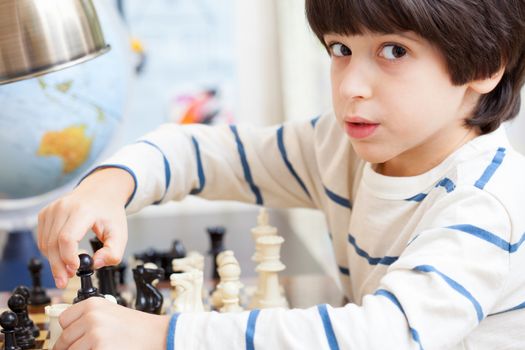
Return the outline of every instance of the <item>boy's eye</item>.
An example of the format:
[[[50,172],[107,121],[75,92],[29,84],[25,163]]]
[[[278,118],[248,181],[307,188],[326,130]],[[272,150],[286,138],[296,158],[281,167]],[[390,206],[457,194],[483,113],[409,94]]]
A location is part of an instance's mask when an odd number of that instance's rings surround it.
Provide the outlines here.
[[[384,46],[381,51],[381,56],[388,60],[393,60],[398,59],[406,55],[408,51],[404,48],[398,45],[393,44],[389,44]]]
[[[344,45],[339,43],[335,43],[330,45],[330,50],[332,55],[339,57],[346,56],[350,56],[352,53],[351,49]]]

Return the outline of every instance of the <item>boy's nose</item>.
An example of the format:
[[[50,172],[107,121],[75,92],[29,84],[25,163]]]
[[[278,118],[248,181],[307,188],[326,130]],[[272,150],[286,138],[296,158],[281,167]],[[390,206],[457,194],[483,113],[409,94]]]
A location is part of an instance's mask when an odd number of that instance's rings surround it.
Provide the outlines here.
[[[342,76],[340,79],[339,92],[341,96],[347,99],[369,99],[372,95],[372,76],[371,67],[367,67],[367,62],[360,62],[356,60],[352,60],[341,72]]]

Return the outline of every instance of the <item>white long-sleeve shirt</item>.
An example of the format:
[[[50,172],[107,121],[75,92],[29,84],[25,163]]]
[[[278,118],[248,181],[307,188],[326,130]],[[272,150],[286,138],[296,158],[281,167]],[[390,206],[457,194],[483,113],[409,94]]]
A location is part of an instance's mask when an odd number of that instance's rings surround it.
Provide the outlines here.
[[[266,309],[233,314],[203,313],[183,313],[172,318],[167,349],[476,349],[525,349],[525,249],[521,246],[525,237],[525,159],[511,148],[502,129],[474,139],[457,150],[438,166],[423,174],[411,177],[388,177],[376,173],[370,165],[356,156],[347,137],[336,123],[334,115],[330,113],[316,119],[260,129],[238,126],[221,127],[164,125],[132,145],[127,146],[102,165],[123,167],[134,176],[136,187],[126,209],[132,213],[150,204],[178,200],[191,193],[209,199],[231,199],[272,207],[307,207],[321,209],[326,216],[342,283],[350,303],[343,307],[321,305],[303,310]]]

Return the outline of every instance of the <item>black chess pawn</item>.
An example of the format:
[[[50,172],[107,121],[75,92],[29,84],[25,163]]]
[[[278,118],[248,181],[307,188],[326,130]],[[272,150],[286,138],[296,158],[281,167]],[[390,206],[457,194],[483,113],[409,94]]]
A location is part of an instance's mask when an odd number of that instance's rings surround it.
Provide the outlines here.
[[[73,302],[74,304],[91,297],[103,297],[103,295],[99,294],[97,289],[93,285],[91,277],[94,273],[93,266],[93,259],[87,254],[80,254],[79,257],[80,263],[76,275],[80,277],[81,283],[81,288],[78,290],[77,295]]]
[[[133,270],[133,274],[137,289],[135,305],[135,309],[145,312],[155,314],[160,314],[162,309],[163,301],[163,297],[162,295],[153,284],[154,280],[162,278],[164,271],[160,268],[154,269],[146,268],[142,265],[139,265]]]
[[[0,316],[0,326],[2,327],[2,331],[1,331],[4,335],[4,346],[3,350],[21,350],[21,348],[17,345],[15,333],[15,329],[18,322],[17,316],[14,312],[8,311],[4,311]]]
[[[33,287],[30,291],[30,296],[29,301],[30,305],[36,306],[40,306],[50,304],[51,300],[47,294],[45,289],[41,285],[41,278],[42,262],[36,258],[32,258],[29,263],[28,266],[31,275]]]
[[[219,275],[217,269],[217,263],[216,258],[219,253],[225,250],[224,245],[224,237],[226,232],[225,228],[221,226],[211,227],[207,228],[207,232],[209,236],[211,245],[208,254],[210,254],[212,259],[212,264],[213,268],[212,273],[212,280],[219,280]]]
[[[13,294],[19,294],[23,296],[25,300],[27,305],[29,305],[29,300],[30,294],[29,290],[26,286],[22,285],[20,286],[19,286],[13,290]],[[33,335],[36,339],[40,334],[40,330],[28,316],[28,318],[29,322],[27,323],[31,326]]]
[[[98,287],[100,294],[104,295],[108,294],[114,296],[118,304],[123,306],[127,306],[127,304],[118,291],[117,287],[116,274],[116,266],[106,266],[101,268],[96,271],[96,275],[99,283]],[[103,247],[103,243],[96,237],[89,240],[94,252],[95,253]]]
[[[17,324],[15,328],[15,335],[17,344],[20,348],[24,349],[31,349],[35,347],[35,338],[33,335],[33,331],[31,323],[28,316],[27,305],[25,298],[19,294],[13,294],[8,300],[8,306],[16,315],[18,320]]]

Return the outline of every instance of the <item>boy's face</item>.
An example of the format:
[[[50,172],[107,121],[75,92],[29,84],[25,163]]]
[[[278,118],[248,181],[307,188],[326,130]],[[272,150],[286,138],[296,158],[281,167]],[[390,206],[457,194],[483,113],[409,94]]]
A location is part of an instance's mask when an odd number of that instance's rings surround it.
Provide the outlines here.
[[[324,36],[325,42],[330,49],[332,62],[331,67],[332,95],[334,109],[338,121],[349,137],[358,155],[377,166],[376,170],[386,175],[397,176],[407,176],[420,174],[439,164],[443,159],[465,142],[477,135],[474,131],[469,131],[464,125],[464,121],[472,111],[479,96],[466,86],[454,86],[451,81],[442,54],[426,40],[410,32],[396,34],[369,34],[353,36],[330,34]]]

